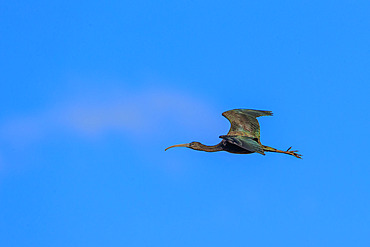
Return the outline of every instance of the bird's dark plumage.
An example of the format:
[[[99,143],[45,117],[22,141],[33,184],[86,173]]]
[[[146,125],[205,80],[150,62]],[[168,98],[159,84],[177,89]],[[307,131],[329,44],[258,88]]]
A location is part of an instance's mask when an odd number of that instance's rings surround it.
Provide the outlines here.
[[[220,137],[229,143],[235,145],[244,149],[250,152],[251,153],[256,152],[264,155],[263,146],[254,139],[250,137],[244,136],[236,136],[224,135]]]
[[[260,141],[260,126],[257,117],[264,116],[271,116],[273,115],[271,111],[267,111],[247,109],[233,109],[221,114],[230,121],[231,125],[229,132],[225,135],[220,136],[223,140],[219,144],[212,146],[204,145],[198,142],[191,142],[193,143],[175,145],[168,148],[166,150],[173,147],[187,147],[195,150],[211,152],[222,151],[226,151],[232,153],[236,153],[243,154],[256,152],[265,155],[264,151],[271,152],[275,152],[289,154],[301,159],[301,155],[296,152],[298,151],[289,151],[290,147],[287,151],[284,151],[262,145]]]

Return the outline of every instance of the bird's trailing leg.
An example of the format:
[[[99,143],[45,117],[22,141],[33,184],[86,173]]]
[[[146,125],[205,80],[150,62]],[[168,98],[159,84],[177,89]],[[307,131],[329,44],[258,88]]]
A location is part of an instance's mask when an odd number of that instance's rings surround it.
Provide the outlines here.
[[[289,147],[286,151],[279,150],[268,146],[263,146],[263,150],[269,152],[274,152],[288,154],[294,156],[298,158],[301,158],[302,155],[297,153],[299,151],[297,150],[289,150],[293,147]]]

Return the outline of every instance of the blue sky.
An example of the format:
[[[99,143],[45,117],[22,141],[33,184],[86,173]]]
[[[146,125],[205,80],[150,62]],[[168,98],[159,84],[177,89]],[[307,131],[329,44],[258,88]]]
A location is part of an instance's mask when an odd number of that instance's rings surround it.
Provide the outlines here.
[[[284,246],[370,246],[370,167],[368,162],[370,53],[369,46],[370,5],[368,1],[140,1],[7,1],[0,4],[0,72],[1,76],[0,107],[0,246]],[[193,141],[214,144],[219,142],[218,136],[227,133],[230,124],[220,113],[233,108],[248,108],[274,111],[274,116],[260,118],[262,144],[282,149],[292,146],[304,155],[302,160],[284,155],[270,153],[265,156],[198,152],[183,148],[164,151],[166,146]]]

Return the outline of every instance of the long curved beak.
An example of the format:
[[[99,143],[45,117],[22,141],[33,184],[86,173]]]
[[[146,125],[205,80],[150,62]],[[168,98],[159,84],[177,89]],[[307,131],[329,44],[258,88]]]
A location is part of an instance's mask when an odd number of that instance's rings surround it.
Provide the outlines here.
[[[171,146],[165,149],[165,151],[166,151],[171,148],[176,147],[189,147],[189,143],[185,143],[187,144],[179,144]]]

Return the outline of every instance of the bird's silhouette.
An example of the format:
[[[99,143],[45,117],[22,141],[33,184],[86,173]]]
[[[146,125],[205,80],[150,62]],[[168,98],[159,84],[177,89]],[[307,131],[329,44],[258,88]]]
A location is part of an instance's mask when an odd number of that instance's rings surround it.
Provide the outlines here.
[[[230,121],[231,125],[229,132],[225,135],[221,135],[222,141],[216,145],[211,146],[205,145],[199,142],[194,142],[183,144],[174,145],[167,148],[165,150],[175,147],[187,147],[195,150],[202,151],[211,152],[224,151],[232,153],[241,154],[259,153],[265,156],[265,152],[272,152],[288,154],[301,159],[301,154],[297,154],[297,150],[291,151],[291,147],[285,151],[280,150],[267,146],[262,145],[260,141],[260,126],[257,117],[264,116],[271,116],[273,115],[271,111],[256,110],[248,109],[233,109],[221,114]]]

